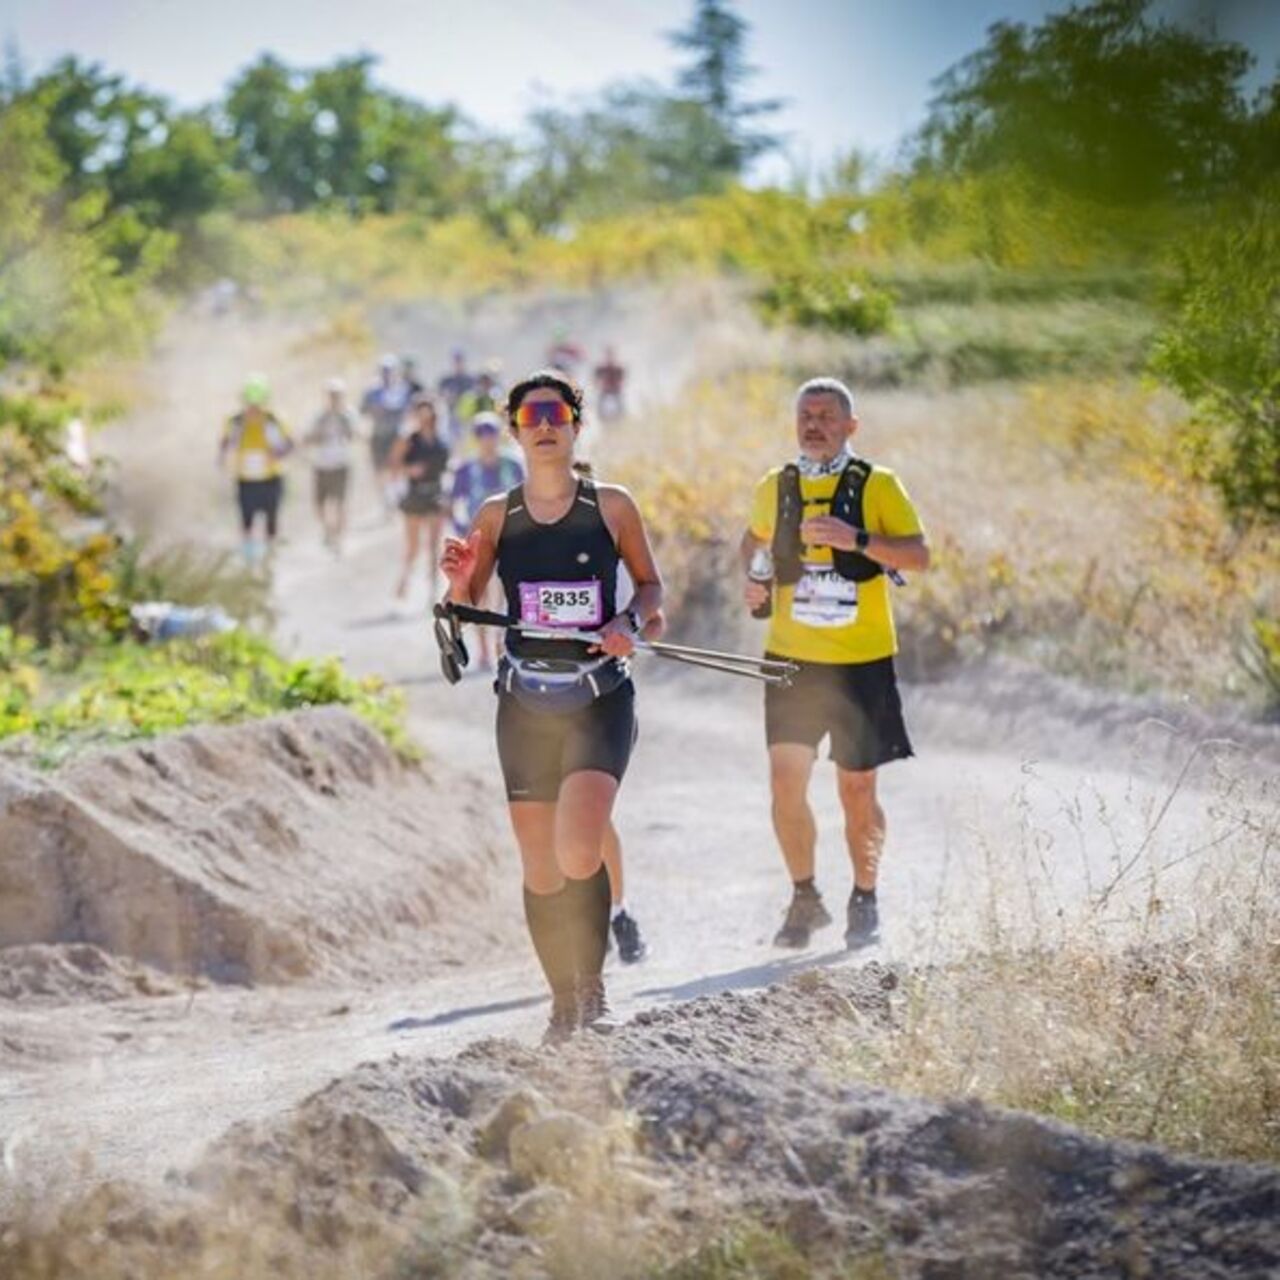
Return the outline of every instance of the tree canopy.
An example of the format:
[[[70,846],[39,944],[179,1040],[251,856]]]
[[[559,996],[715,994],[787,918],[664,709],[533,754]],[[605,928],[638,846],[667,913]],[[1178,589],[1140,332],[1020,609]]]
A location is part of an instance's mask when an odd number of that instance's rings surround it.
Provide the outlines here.
[[[1098,0],[1051,15],[1036,27],[1002,21],[990,27],[986,44],[936,80],[937,93],[919,140],[919,163],[950,172],[973,172],[1015,166],[1096,200],[1122,204],[1208,198],[1251,176],[1261,162],[1263,113],[1252,114],[1240,84],[1253,59],[1243,47],[1152,18],[1150,0]]]

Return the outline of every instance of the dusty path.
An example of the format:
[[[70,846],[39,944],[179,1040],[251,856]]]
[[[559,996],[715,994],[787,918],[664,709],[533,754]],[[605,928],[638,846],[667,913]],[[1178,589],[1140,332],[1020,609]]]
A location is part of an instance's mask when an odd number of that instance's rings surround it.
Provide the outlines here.
[[[278,1112],[358,1063],[408,1053],[447,1054],[482,1036],[537,1037],[545,1017],[541,983],[521,929],[515,850],[500,908],[511,914],[510,944],[475,956],[473,967],[429,983],[350,990],[328,987],[216,992],[68,1009],[61,1015],[7,1011],[0,1032],[23,1047],[23,1064],[0,1082],[0,1125],[9,1193],[51,1174],[74,1183],[106,1174],[152,1179],[187,1161],[231,1123]],[[925,961],[1009,915],[1033,936],[1052,937],[1059,907],[1079,901],[1133,855],[1148,869],[1202,844],[1230,857],[1230,825],[1189,782],[1172,789],[1167,771],[1135,772],[1125,766],[1124,733],[1104,740],[1047,720],[1040,743],[1004,747],[994,720],[987,750],[974,750],[972,720],[991,711],[918,689],[911,695],[919,757],[884,772],[883,795],[891,830],[882,894],[885,935],[879,958]],[[723,989],[762,987],[799,965],[858,963],[843,955],[838,925],[801,956],[770,947],[788,887],[770,834],[758,689],[715,676],[674,679],[643,663],[639,669],[641,740],[618,815],[627,851],[628,900],[643,926],[652,954],[640,967],[611,970],[610,993],[619,1014]],[[276,578],[280,637],[299,652],[341,652],[354,669],[381,674],[407,689],[414,731],[434,757],[456,771],[486,778],[496,807],[503,799],[491,733],[493,694],[479,675],[452,689],[440,680],[427,628],[423,585],[402,611],[391,608],[399,530],[379,519],[367,489],[358,491],[353,534],[341,560],[324,553],[297,483]],[[821,831],[819,881],[837,915],[850,883],[829,765],[821,766],[815,796]],[[208,424],[172,401],[164,452],[175,459]],[[247,344],[239,334],[221,358],[225,382]],[[464,939],[473,923],[460,918],[448,926]]]

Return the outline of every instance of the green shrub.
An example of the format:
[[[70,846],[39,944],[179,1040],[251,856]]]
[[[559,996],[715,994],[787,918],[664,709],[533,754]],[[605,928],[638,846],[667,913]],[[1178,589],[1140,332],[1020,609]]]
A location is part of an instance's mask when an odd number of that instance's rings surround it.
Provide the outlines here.
[[[420,754],[405,729],[403,696],[372,677],[357,679],[346,674],[336,658],[288,660],[276,652],[267,639],[242,631],[152,646],[126,643],[103,649],[56,683],[71,686],[59,695],[40,701],[32,649],[15,646],[10,634],[0,631],[0,736],[28,735],[42,763],[56,763],[79,748],[151,737],[202,723],[234,723],[310,706],[344,704],[378,730],[405,760]],[[6,643],[14,655],[6,662]]]
[[[819,264],[807,270],[785,270],[775,276],[758,294],[758,303],[767,319],[800,327],[852,333],[862,336],[880,332],[887,327],[892,315],[892,302],[887,294],[871,285],[862,273],[846,269],[825,269]]]
[[[1238,517],[1280,523],[1280,189],[1278,185],[1242,210],[1198,229],[1181,251],[1180,278],[1170,294],[1172,316],[1155,347],[1153,367],[1195,407],[1196,415],[1187,434],[1230,509]]]

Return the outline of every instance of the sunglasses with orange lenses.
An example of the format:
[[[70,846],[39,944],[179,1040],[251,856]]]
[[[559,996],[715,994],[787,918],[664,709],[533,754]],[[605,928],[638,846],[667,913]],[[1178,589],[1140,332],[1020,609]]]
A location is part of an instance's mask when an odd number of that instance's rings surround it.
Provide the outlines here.
[[[558,428],[569,426],[573,421],[573,410],[568,404],[561,400],[531,401],[525,400],[515,409],[514,420],[516,428],[527,428],[539,425],[547,425]]]

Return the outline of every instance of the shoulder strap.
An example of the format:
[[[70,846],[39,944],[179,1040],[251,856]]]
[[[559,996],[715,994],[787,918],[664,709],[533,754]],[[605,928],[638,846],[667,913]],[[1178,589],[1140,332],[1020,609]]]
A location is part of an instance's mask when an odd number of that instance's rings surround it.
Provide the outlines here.
[[[777,483],[777,505],[771,550],[774,563],[775,580],[782,585],[793,585],[800,580],[802,569],[800,527],[803,517],[803,506],[799,468],[790,462],[779,471]]]
[[[831,508],[833,516],[859,529],[866,529],[864,502],[866,485],[873,471],[872,463],[854,454],[840,476]],[[883,567],[858,551],[834,550],[833,555],[833,567],[840,577],[857,582],[868,581],[884,573]]]

